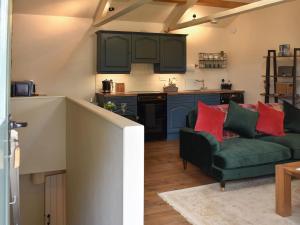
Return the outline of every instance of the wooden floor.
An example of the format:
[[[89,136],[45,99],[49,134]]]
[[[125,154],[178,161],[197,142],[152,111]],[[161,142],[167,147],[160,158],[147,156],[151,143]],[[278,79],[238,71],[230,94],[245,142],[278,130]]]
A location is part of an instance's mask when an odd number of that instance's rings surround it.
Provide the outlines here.
[[[207,176],[199,169],[189,163],[187,170],[183,170],[182,162],[179,157],[179,141],[162,141],[160,142],[149,142],[145,144],[145,225],[188,225],[189,223],[178,213],[174,210],[158,196],[158,193],[191,187],[202,185],[215,182],[213,179]]]

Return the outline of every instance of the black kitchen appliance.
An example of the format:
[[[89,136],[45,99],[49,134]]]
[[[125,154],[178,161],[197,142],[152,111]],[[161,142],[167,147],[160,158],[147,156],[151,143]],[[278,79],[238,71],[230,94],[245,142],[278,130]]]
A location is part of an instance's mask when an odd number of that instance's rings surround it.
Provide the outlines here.
[[[11,96],[14,97],[27,97],[34,96],[35,94],[35,85],[33,81],[12,81],[11,84]]]
[[[145,131],[145,141],[161,140],[165,140],[167,136],[167,93],[148,93],[146,94],[138,94],[137,98],[137,102],[138,122],[144,125]]]
[[[244,102],[244,94],[242,93],[224,93],[220,94],[220,103],[223,104],[229,104],[229,103],[231,100],[239,104],[243,104]]]
[[[108,79],[102,81],[102,92],[105,93],[111,93],[112,89],[112,84],[113,84],[112,80],[106,80]]]

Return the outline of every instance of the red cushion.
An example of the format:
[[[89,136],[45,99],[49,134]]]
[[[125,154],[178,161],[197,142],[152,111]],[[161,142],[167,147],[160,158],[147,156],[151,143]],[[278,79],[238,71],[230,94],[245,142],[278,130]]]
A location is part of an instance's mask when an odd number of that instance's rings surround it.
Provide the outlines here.
[[[285,135],[284,128],[284,113],[280,111],[274,109],[260,102],[258,102],[258,110],[259,116],[256,128],[257,131],[270,135],[277,136],[283,136]]]
[[[198,114],[196,123],[195,127],[195,131],[203,131],[208,133],[212,135],[219,141],[223,141],[223,126],[225,118],[225,113],[219,110],[206,105],[200,101],[198,103]]]

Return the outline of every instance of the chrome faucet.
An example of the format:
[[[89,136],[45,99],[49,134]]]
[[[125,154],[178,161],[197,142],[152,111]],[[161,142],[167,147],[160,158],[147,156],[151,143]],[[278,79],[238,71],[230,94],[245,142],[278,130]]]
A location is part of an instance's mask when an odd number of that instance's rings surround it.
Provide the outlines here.
[[[195,80],[195,82],[202,83],[201,88],[200,86],[200,90],[204,90],[208,88],[205,87],[205,80],[203,79],[201,80]]]

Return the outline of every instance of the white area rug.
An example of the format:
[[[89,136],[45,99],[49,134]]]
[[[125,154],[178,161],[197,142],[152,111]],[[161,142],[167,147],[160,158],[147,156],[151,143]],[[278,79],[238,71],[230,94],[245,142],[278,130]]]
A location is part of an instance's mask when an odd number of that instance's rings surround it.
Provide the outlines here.
[[[218,183],[185,189],[162,193],[158,195],[170,205],[184,217],[193,225],[300,225],[300,180],[294,180],[292,183],[292,216],[284,218],[275,213],[275,183],[274,178],[264,178],[262,179],[255,179],[246,181],[230,182],[226,183],[226,192],[220,192],[220,187]]]

